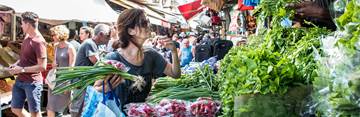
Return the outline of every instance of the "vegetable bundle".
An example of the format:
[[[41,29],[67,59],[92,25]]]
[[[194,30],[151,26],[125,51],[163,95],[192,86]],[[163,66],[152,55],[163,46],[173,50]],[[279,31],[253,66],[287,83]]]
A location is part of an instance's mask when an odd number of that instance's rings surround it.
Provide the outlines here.
[[[146,103],[132,103],[128,105],[126,106],[128,106],[127,109],[128,109],[127,114],[129,117],[156,117],[156,110],[150,105]]]
[[[238,47],[232,48],[225,58],[221,61],[220,70],[218,74],[218,79],[221,79],[220,95],[222,99],[224,113],[224,116],[233,116],[234,97],[244,95],[263,94],[277,94],[281,95],[286,93],[290,87],[294,87],[300,84],[310,84],[313,79],[319,75],[315,72],[317,65],[315,59],[315,52],[319,51],[320,43],[318,38],[329,33],[328,29],[315,27],[311,28],[288,28],[281,26],[281,21],[287,18],[291,18],[294,12],[284,8],[285,4],[289,2],[294,2],[297,0],[280,0],[276,1],[270,0],[265,0],[260,2],[260,18],[257,19],[265,20],[268,16],[273,18],[268,24],[270,29],[264,30],[259,35],[251,37],[251,39],[260,40],[260,42],[255,42],[259,45],[250,45],[243,47]]]
[[[359,41],[360,35],[360,19],[359,15],[360,11],[360,5],[357,1],[359,0],[353,0],[348,3],[346,8],[345,13],[337,19],[337,23],[341,30],[337,31],[333,34],[321,39],[322,45],[322,50],[324,50],[324,55],[320,57],[319,61],[319,65],[320,69],[318,71],[321,77],[314,80],[314,87],[316,92],[313,94],[313,98],[316,103],[316,110],[320,116],[327,116],[331,117],[344,116],[360,116],[360,60],[359,62],[360,53],[359,49],[360,49]]]
[[[215,76],[209,66],[205,66],[202,68],[198,68],[194,73],[190,74],[182,75],[181,78],[177,79],[168,78],[166,77],[157,79],[155,84],[151,91],[151,95],[148,97],[147,102],[153,103],[157,103],[163,99],[167,98],[168,99],[178,99],[190,101],[195,101],[197,98],[202,97],[211,97],[215,99],[219,99],[218,92],[218,82],[219,80],[215,78]]]
[[[216,113],[218,112],[220,108],[220,104],[217,102],[216,102],[210,98],[198,98],[197,101],[192,103],[190,107],[191,113],[193,115],[197,117],[215,117]]]
[[[144,84],[143,78],[129,74],[124,70],[126,70],[123,64],[117,61],[111,60],[104,62],[100,61],[93,66],[84,66],[70,67],[58,68],[58,72],[56,73],[57,77],[55,81],[56,82],[61,84],[57,86],[54,89],[54,93],[57,94],[64,93],[62,92],[67,91],[75,89],[81,89],[83,92],[86,88],[86,87],[95,83],[95,81],[103,79],[108,75],[112,74],[119,75],[121,78],[134,81],[135,82],[133,86],[134,88],[141,89]],[[73,83],[68,83],[71,82]]]
[[[170,100],[164,99],[155,107],[159,114],[159,116],[163,116],[180,117],[187,117],[187,106],[185,102],[180,100]]]
[[[147,103],[131,103],[127,105],[125,105],[128,116],[133,117],[140,117],[138,116],[145,117],[215,117],[218,113],[220,109],[220,102],[215,101],[211,98],[207,97],[201,97],[194,101],[195,102],[190,102],[182,100],[174,99],[163,99],[158,103],[154,103],[151,105]]]

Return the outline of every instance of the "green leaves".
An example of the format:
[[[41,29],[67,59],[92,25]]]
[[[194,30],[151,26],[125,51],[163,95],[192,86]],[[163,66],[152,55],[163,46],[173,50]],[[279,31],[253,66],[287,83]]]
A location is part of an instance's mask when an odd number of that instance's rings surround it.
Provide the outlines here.
[[[251,94],[277,94],[281,95],[286,93],[289,87],[299,84],[310,84],[313,78],[318,76],[316,72],[314,72],[317,68],[314,53],[314,51],[318,51],[320,46],[319,37],[328,34],[329,30],[322,28],[315,27],[313,28],[285,28],[280,26],[281,20],[286,17],[293,17],[294,11],[284,8],[285,4],[291,2],[298,2],[298,0],[262,0],[261,3],[256,11],[259,17],[258,19],[266,20],[268,17],[272,17],[269,28],[264,32],[260,32],[259,35],[249,37],[250,45],[243,47],[235,47],[231,49],[226,57],[221,61],[220,70],[217,75],[219,79],[221,79],[220,95],[222,99],[224,107],[224,116],[233,116],[234,96],[237,96]]]
[[[211,97],[214,99],[218,100],[219,98],[219,94],[218,89],[219,85],[219,81],[215,76],[212,69],[207,65],[203,67],[197,68],[194,73],[182,75],[181,78],[177,79],[170,78],[166,77],[157,79],[155,84],[151,91],[151,95],[148,99],[147,101],[151,103],[156,103],[165,98],[174,99],[180,99],[190,101],[195,101],[197,98],[202,97]]]
[[[96,81],[102,79],[103,79],[108,75],[112,74],[116,74],[120,76],[124,79],[131,80],[137,82],[133,84],[143,85],[143,79],[140,77],[134,76],[114,67],[113,65],[110,65],[101,61],[100,61],[94,66],[86,66],[68,67],[58,68],[58,72],[56,73],[57,77],[55,81],[58,85],[54,88],[54,94],[58,94],[75,89],[80,89],[85,90],[87,86],[91,85]],[[75,81],[71,83],[70,83],[73,79]],[[142,86],[137,86],[135,87],[139,88]]]

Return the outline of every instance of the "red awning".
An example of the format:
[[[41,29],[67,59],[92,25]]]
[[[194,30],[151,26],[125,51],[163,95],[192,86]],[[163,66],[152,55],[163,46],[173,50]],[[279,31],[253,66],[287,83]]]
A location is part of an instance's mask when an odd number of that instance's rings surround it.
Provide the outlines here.
[[[196,0],[196,1],[182,5],[178,6],[178,8],[180,12],[186,20],[188,20],[197,14],[201,12],[202,12],[205,7],[201,5],[201,0]]]

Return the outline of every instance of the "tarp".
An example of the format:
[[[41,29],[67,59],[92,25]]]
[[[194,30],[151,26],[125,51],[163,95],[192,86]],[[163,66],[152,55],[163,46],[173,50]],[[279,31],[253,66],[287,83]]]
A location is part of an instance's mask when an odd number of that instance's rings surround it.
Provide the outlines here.
[[[204,8],[201,4],[201,0],[196,0],[196,1],[185,4],[178,6],[178,8],[181,13],[186,20],[188,20],[192,18],[194,16],[203,11],[205,7]]]
[[[134,2],[126,0],[110,0],[110,2],[112,2],[121,6],[128,9],[134,8],[143,9],[147,15],[151,24],[162,26],[169,28],[170,28],[171,25],[169,24],[173,22],[171,22],[165,18],[166,15],[162,13],[163,14],[159,14],[158,12],[153,11],[152,7],[147,6],[144,4],[139,4],[136,2]],[[173,23],[175,23],[174,21]]]
[[[38,14],[40,18],[46,21],[50,22],[53,20],[59,22],[67,21],[71,20],[80,21],[103,22],[114,22],[117,20],[118,14],[107,4],[105,0],[0,0],[0,4],[14,9],[16,13],[21,13],[26,11],[30,11]]]

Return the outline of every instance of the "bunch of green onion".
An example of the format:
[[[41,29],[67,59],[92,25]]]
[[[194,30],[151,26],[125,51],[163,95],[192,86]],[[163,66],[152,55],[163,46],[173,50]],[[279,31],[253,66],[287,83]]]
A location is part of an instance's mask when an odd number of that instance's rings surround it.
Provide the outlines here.
[[[67,67],[57,68],[58,71],[56,73],[57,77],[55,81],[57,84],[54,89],[53,93],[56,94],[60,94],[70,90],[79,89],[83,92],[89,85],[93,85],[97,80],[101,80],[105,79],[107,75],[112,75],[110,74],[117,75],[124,79],[134,81],[132,87],[141,90],[144,85],[144,79],[140,76],[135,76],[128,73],[124,71],[124,66],[125,65],[120,62],[113,60],[110,60],[106,61],[100,61],[93,66],[85,66]]]

